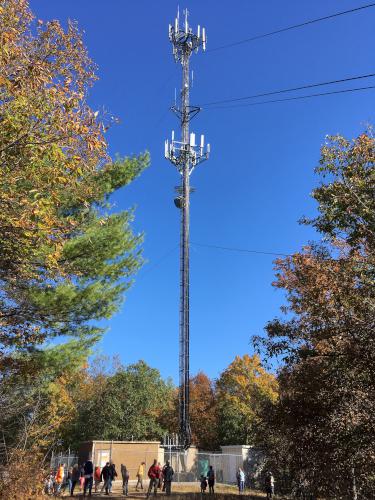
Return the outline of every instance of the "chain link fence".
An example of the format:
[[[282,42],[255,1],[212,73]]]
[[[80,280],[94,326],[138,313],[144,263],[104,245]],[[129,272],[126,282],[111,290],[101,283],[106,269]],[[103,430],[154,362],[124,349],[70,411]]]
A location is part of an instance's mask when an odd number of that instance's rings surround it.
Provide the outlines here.
[[[176,482],[199,482],[201,475],[206,476],[211,465],[215,473],[216,483],[229,484],[235,484],[237,480],[237,472],[240,467],[245,473],[245,484],[249,487],[257,486],[263,466],[262,456],[256,450],[252,449],[245,455],[229,453],[211,452],[204,452],[191,448],[186,451],[177,451],[171,447],[164,446],[159,448],[158,452],[153,451],[129,450],[115,453],[111,452],[111,448],[95,450],[91,457],[95,466],[103,467],[107,461],[114,461],[119,475],[121,464],[125,464],[130,474],[130,481],[135,480],[139,465],[144,462],[145,479],[147,479],[147,472],[155,458],[162,467],[168,460],[175,471],[173,479]],[[70,452],[53,453],[51,459],[51,470],[56,471],[59,464],[65,464],[66,470],[77,463],[81,466],[86,459]]]
[[[202,475],[206,477],[211,465],[215,473],[216,483],[229,484],[235,484],[237,481],[237,473],[240,467],[244,471],[246,480],[245,481],[246,486],[253,487],[258,484],[263,465],[262,455],[255,450],[251,450],[251,452],[245,456],[240,454],[227,453],[195,452],[174,451],[166,449],[164,451],[164,462],[169,461],[175,471],[174,480],[178,482],[191,482],[198,481]]]
[[[51,470],[55,472],[60,464],[64,464],[65,466],[65,470],[67,470],[75,464],[78,464],[78,455],[75,453],[69,450],[65,452],[56,453],[52,452],[51,458],[50,465]]]

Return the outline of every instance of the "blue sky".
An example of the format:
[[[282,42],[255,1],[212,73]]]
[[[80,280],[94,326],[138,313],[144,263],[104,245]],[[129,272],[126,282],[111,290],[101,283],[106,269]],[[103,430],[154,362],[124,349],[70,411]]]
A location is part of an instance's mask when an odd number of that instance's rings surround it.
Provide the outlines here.
[[[105,354],[119,354],[125,364],[142,359],[176,381],[178,372],[179,242],[179,214],[173,203],[174,188],[179,182],[179,175],[164,158],[164,141],[179,124],[168,110],[180,85],[181,67],[173,61],[167,26],[175,17],[178,2],[167,0],[67,0],[61,1],[31,0],[31,8],[39,19],[75,19],[85,32],[84,39],[91,57],[98,65],[99,80],[89,95],[93,109],[104,107],[122,121],[107,133],[111,154],[129,155],[149,149],[152,159],[152,166],[132,185],[116,194],[114,202],[119,210],[136,205],[135,230],[145,232],[144,256],[149,261],[139,273],[121,311],[109,323],[109,330],[98,348]],[[341,133],[349,138],[358,135],[374,117],[374,90],[362,92],[234,109],[203,110],[192,123],[192,131],[204,134],[213,147],[210,160],[195,169],[191,181],[196,190],[192,197],[191,218],[191,240],[196,243],[286,253],[295,251],[308,241],[317,237],[310,228],[297,225],[301,215],[314,215],[315,205],[308,195],[318,181],[313,172],[319,158],[319,150],[327,134]],[[223,50],[194,54],[191,61],[194,72],[192,103],[196,104],[374,72],[374,8]],[[214,378],[239,354],[252,352],[250,336],[262,333],[266,322],[279,314],[279,307],[284,301],[283,293],[270,286],[274,276],[272,257],[205,248],[193,245],[191,251],[191,372],[202,370]],[[191,25],[205,25],[208,36],[208,49],[364,4],[353,0],[268,0],[234,0],[230,2],[187,0],[179,8],[189,7]],[[372,79],[334,87],[340,89],[374,84]]]

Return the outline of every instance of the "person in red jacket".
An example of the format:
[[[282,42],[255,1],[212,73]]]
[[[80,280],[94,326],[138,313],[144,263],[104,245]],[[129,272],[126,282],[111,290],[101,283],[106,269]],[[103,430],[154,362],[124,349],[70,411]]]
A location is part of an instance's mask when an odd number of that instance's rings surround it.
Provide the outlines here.
[[[157,494],[157,490],[159,482],[161,471],[160,467],[159,467],[156,459],[154,459],[153,464],[149,469],[148,473],[148,477],[150,478],[149,488],[148,489],[147,498],[149,497],[153,488],[154,488],[154,496],[158,495]]]
[[[99,484],[100,484],[101,480],[101,470],[100,466],[96,466],[95,469],[94,476],[95,492],[97,492]]]

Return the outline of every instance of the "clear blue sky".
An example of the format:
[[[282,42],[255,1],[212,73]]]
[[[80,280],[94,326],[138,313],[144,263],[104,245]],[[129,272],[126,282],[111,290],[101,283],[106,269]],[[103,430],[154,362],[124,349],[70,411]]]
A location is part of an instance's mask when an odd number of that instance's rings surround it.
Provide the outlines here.
[[[90,102],[94,109],[104,107],[121,119],[121,124],[111,129],[108,135],[111,154],[132,154],[148,149],[152,157],[152,165],[134,184],[118,193],[113,201],[119,209],[137,205],[134,229],[145,232],[144,255],[149,262],[139,274],[120,313],[111,320],[100,349],[108,355],[118,353],[125,364],[142,359],[176,381],[178,370],[178,331],[179,275],[178,268],[179,214],[173,203],[174,188],[179,182],[178,174],[164,158],[164,141],[178,125],[174,116],[166,111],[173,101],[174,88],[180,86],[180,66],[174,63],[168,38],[168,25],[175,17],[178,2],[167,0],[67,0],[61,1],[31,0],[31,6],[37,17],[43,19],[76,19],[85,33],[85,42],[92,58],[98,65],[99,79],[91,93]],[[191,221],[192,242],[288,253],[297,250],[310,239],[317,238],[311,229],[297,225],[300,216],[314,214],[315,206],[308,196],[318,180],[313,173],[325,135],[339,133],[354,138],[374,117],[374,90],[364,92],[235,109],[203,111],[192,123],[193,131],[205,134],[212,147],[211,158],[194,172],[191,184],[197,189],[192,198]],[[200,103],[374,72],[375,39],[373,35],[375,12],[373,8],[225,50],[193,56],[194,82],[191,103]],[[202,370],[214,378],[239,354],[251,352],[250,336],[262,333],[266,322],[276,316],[284,297],[270,286],[274,276],[272,257],[195,247],[191,251],[191,372]],[[236,0],[229,2],[186,0],[179,8],[189,7],[191,24],[207,26],[208,49],[241,39],[365,4],[356,0]],[[345,88],[374,84],[373,79],[336,87]]]

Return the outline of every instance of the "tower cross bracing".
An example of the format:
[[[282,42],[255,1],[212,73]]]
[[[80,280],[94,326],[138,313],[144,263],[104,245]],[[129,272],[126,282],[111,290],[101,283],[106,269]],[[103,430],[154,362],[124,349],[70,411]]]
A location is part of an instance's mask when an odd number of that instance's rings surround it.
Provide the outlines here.
[[[189,25],[187,9],[185,10],[182,26],[180,26],[180,17],[178,12],[174,25],[169,25],[169,38],[173,47],[173,54],[176,62],[180,62],[182,66],[182,85],[179,104],[175,103],[171,109],[176,115],[180,122],[181,136],[177,141],[173,130],[171,140],[165,140],[165,156],[177,169],[181,176],[181,183],[177,190],[177,195],[175,203],[180,212],[181,229],[180,234],[180,294],[179,325],[179,442],[185,449],[191,445],[191,434],[189,409],[190,403],[189,382],[190,376],[189,361],[190,334],[189,313],[189,240],[190,218],[190,176],[197,165],[209,157],[210,149],[209,143],[206,148],[202,134],[198,145],[195,134],[190,131],[190,120],[200,111],[200,107],[190,105],[190,69],[189,64],[191,55],[201,47],[205,50],[207,39],[205,29],[198,26],[195,34]]]

